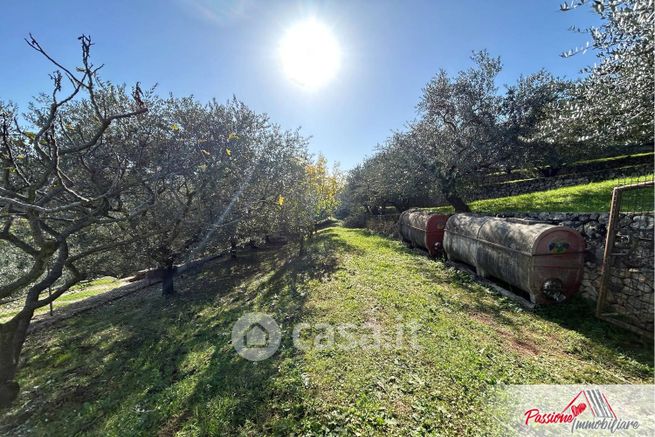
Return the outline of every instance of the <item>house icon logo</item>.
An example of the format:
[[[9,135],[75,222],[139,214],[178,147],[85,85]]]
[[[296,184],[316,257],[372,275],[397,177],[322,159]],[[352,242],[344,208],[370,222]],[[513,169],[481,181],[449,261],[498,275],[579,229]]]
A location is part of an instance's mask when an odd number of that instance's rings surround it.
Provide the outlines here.
[[[594,418],[618,419],[605,394],[598,389],[589,389],[587,390],[582,390],[577,394],[573,398],[567,405],[562,412],[565,413],[571,413],[574,417],[578,417],[586,410],[590,412]]]
[[[281,340],[281,332],[278,325],[272,317],[264,313],[246,313],[236,321],[232,329],[232,343],[237,353],[242,357],[251,361],[260,361],[268,358],[274,354],[279,347]]]

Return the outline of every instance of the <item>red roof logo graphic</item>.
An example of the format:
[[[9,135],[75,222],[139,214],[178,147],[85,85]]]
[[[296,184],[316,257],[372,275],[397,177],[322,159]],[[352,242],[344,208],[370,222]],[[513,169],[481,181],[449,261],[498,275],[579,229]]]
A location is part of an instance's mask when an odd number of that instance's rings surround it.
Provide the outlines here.
[[[616,419],[617,417],[605,395],[598,389],[591,389],[589,390],[583,390],[578,393],[561,412],[564,413],[569,413],[576,417],[586,411],[590,411],[595,418],[601,418]]]

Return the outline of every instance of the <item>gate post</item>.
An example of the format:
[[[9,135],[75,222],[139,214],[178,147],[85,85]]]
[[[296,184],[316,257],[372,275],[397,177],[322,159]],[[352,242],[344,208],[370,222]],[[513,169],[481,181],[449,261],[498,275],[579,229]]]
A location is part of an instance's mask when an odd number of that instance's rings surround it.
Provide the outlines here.
[[[616,227],[618,220],[622,191],[619,187],[614,187],[612,194],[612,199],[610,208],[604,252],[601,270],[601,280],[599,293],[597,299],[596,316],[600,318],[605,304],[610,273],[612,252],[614,244]]]

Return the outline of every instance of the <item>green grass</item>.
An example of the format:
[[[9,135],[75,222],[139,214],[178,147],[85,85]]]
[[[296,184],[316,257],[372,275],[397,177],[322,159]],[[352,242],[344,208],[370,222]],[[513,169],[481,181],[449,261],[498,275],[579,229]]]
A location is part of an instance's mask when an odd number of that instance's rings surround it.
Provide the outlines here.
[[[655,152],[642,152],[644,153],[628,154],[599,158],[587,160],[582,160],[574,162],[573,164],[583,164],[594,163],[607,162],[625,159],[628,158],[636,158],[648,156],[655,156]]]
[[[176,279],[180,295],[170,302],[161,298],[157,289],[146,290],[69,319],[54,329],[38,332],[26,343],[19,381],[23,389],[17,404],[0,419],[1,435],[49,434],[68,435],[268,435],[352,433],[367,435],[477,435],[497,432],[486,401],[496,383],[649,383],[653,377],[653,346],[637,342],[635,336],[593,318],[593,308],[580,298],[566,305],[528,312],[470,280],[467,276],[405,248],[401,243],[358,230],[330,228],[320,231],[302,257],[287,247],[279,251],[263,250],[238,259],[209,264],[201,274]],[[291,329],[297,323],[354,324],[353,334],[370,335],[377,330],[395,339],[398,323],[417,327],[417,348],[404,341],[399,348],[299,350],[292,346]],[[269,312],[283,328],[282,347],[272,358],[256,363],[239,358],[229,341],[232,324],[247,311]],[[336,336],[337,344],[344,345],[344,337]]]
[[[474,201],[468,204],[472,211],[488,213],[509,212],[608,212],[613,188],[620,184],[643,181],[644,177],[616,179],[560,188],[551,190],[522,194],[514,196]],[[653,189],[649,188],[626,193],[624,197],[624,211],[653,211],[653,200],[654,194]],[[429,208],[439,212],[454,212],[451,206]]]
[[[112,277],[104,277],[79,284],[73,287],[53,302],[53,311],[56,316],[57,310],[70,304],[108,291],[124,284],[124,282]],[[8,304],[6,304],[0,307],[0,322],[5,322],[19,312],[24,302],[20,299]],[[49,312],[49,306],[45,306],[37,309],[35,315],[45,314]]]

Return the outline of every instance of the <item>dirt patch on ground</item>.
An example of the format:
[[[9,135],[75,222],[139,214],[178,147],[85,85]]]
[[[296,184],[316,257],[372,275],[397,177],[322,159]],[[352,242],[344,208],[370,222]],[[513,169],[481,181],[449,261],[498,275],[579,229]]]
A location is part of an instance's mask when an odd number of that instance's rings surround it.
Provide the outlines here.
[[[473,313],[469,316],[477,321],[486,325],[493,329],[511,349],[521,354],[525,354],[533,356],[539,355],[541,352],[540,348],[528,337],[524,336],[520,336],[506,329],[501,328],[491,315],[484,313]]]
[[[185,421],[191,414],[189,411],[185,411],[183,414],[174,416],[169,419],[161,428],[157,434],[158,437],[167,437],[174,436],[184,423]]]
[[[412,406],[407,404],[408,403],[402,400],[398,399],[393,402],[393,406],[394,412],[398,417],[409,418],[413,411]]]

